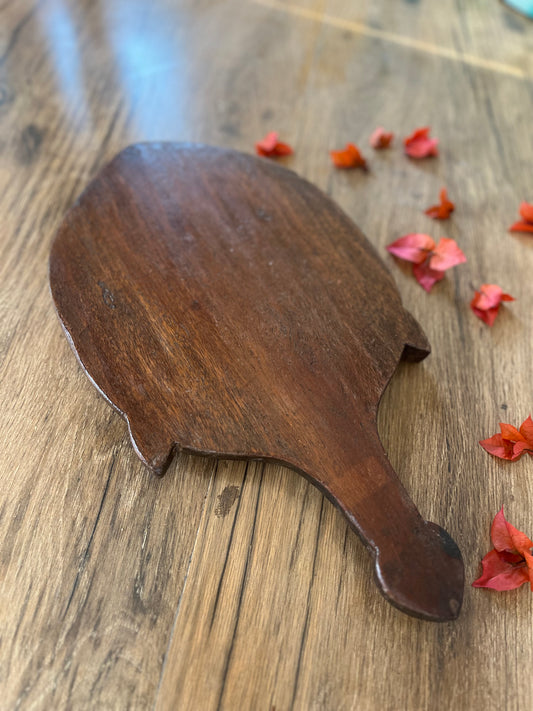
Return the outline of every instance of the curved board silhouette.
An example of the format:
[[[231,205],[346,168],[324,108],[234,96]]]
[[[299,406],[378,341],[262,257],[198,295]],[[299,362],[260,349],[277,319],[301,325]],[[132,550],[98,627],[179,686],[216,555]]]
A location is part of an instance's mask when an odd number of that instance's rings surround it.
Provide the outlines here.
[[[455,619],[461,607],[464,571],[459,548],[442,528],[423,520],[389,464],[378,436],[376,422],[378,402],[400,359],[420,360],[429,353],[429,344],[418,324],[402,305],[392,278],[360,230],[326,195],[294,173],[266,160],[214,147],[185,144],[138,144],[125,149],[96,177],[65,217],[51,250],[50,284],[59,317],[81,364],[96,387],[127,420],[133,446],[145,465],[162,475],[176,449],[224,457],[255,458],[280,461],[307,477],[340,509],[374,555],[377,585],[388,600],[406,613],[435,621]]]

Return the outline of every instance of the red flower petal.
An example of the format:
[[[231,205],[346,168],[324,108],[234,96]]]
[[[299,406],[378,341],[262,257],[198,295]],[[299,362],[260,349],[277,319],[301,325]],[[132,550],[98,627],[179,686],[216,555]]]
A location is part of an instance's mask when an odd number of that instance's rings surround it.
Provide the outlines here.
[[[519,565],[519,562],[524,559],[520,556],[516,556],[516,565],[511,562],[494,548],[483,558],[482,563],[483,570],[482,575],[471,585],[474,587],[493,589],[499,591],[503,591],[515,589],[530,580],[528,568],[525,564]]]
[[[430,260],[427,260],[420,264],[413,264],[413,274],[420,285],[429,293],[436,282],[442,280],[446,272],[433,269],[430,266]]]
[[[533,592],[533,557],[528,551],[524,551],[523,555],[527,566],[529,580],[530,582],[530,588]]]
[[[495,549],[500,552],[504,551],[523,554],[524,551],[529,552],[533,546],[533,542],[522,532],[517,529],[504,518],[503,506],[496,515],[491,526],[491,538]]]
[[[382,127],[378,127],[371,135],[369,141],[371,146],[376,149],[381,149],[388,148],[393,140],[394,134],[391,132],[386,132]]]
[[[255,146],[257,154],[266,157],[274,157],[288,155],[293,153],[292,147],[285,143],[279,142],[279,134],[273,131],[269,133],[260,141]]]
[[[512,443],[503,439],[501,434],[499,433],[489,438],[479,441],[479,444],[489,453],[499,458],[512,461],[513,457],[513,448]]]
[[[487,325],[490,327],[492,327],[498,314],[499,307],[495,307],[491,309],[485,310],[481,310],[472,305],[471,301],[471,308],[474,314]]]
[[[456,205],[448,199],[446,188],[442,188],[440,192],[440,204],[432,206],[425,211],[425,213],[434,219],[442,220],[447,219],[454,210]]]
[[[435,249],[433,254],[430,259],[430,266],[432,270],[444,271],[457,265],[467,261],[466,257],[453,239],[442,237]]]
[[[426,260],[430,253],[436,246],[434,240],[428,235],[421,233],[412,233],[401,237],[386,247],[387,251],[401,259],[418,264]]]
[[[533,449],[533,421],[530,414],[522,424],[520,427],[520,433],[531,449]]]
[[[487,451],[497,457],[511,461],[517,461],[526,450],[533,455],[533,439],[528,439],[533,437],[533,423],[529,416],[521,426],[520,431],[513,426],[506,423],[500,423],[501,434],[497,434],[490,438],[480,441],[481,446]]]
[[[475,314],[488,325],[492,326],[499,310],[500,303],[504,301],[511,301],[516,300],[510,294],[504,293],[499,286],[492,284],[482,284],[479,291],[476,291],[474,296],[470,304],[471,308]]]
[[[519,442],[512,442],[513,457],[513,461],[518,460],[524,452],[528,452],[533,455],[530,445],[526,442],[519,441]]]
[[[500,423],[501,434],[504,439],[513,442],[525,442],[524,438],[518,429],[517,429],[512,425],[505,423]]]
[[[351,143],[347,143],[344,150],[336,151],[330,151],[331,159],[336,168],[349,169],[360,167],[366,170],[367,168],[366,161],[360,152],[357,146]]]
[[[473,587],[484,587],[502,591],[517,588],[525,582],[529,582],[533,591],[533,557],[531,553],[533,543],[525,534],[514,527],[504,518],[503,506],[496,515],[491,526],[491,537],[494,547],[483,559],[482,563],[483,569],[482,575],[473,583]]]
[[[513,224],[509,229],[510,232],[524,232],[533,233],[533,223],[519,221]]]
[[[523,219],[526,223],[533,223],[533,205],[526,202],[522,202],[519,209],[520,214]]]
[[[404,139],[405,153],[410,157],[418,159],[438,155],[438,139],[429,137],[430,128],[427,127],[417,129],[409,136]]]

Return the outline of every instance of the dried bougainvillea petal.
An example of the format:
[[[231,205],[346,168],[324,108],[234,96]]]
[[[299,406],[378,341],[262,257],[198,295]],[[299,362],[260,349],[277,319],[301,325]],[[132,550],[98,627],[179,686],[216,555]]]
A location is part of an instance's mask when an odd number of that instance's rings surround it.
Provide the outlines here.
[[[429,292],[436,283],[444,278],[446,270],[466,261],[466,257],[453,239],[442,237],[437,246],[431,236],[421,233],[413,233],[404,236],[387,246],[387,250],[396,257],[413,263],[413,274],[424,289]]]
[[[508,230],[512,232],[522,232],[533,233],[533,205],[526,202],[522,202],[519,209],[522,220],[515,222]]]
[[[432,206],[425,210],[425,214],[426,214],[434,219],[444,220],[449,218],[450,214],[454,211],[455,207],[454,203],[449,200],[448,197],[446,188],[442,188],[440,192],[440,204]]]
[[[331,159],[336,168],[345,169],[361,168],[365,170],[367,169],[367,164],[358,147],[354,144],[348,143],[343,150],[335,151],[330,151]]]
[[[276,157],[290,155],[294,152],[291,146],[285,143],[279,141],[279,134],[274,131],[269,133],[255,145],[257,154],[264,157]]]
[[[429,138],[430,127],[417,128],[410,136],[409,136],[404,139],[404,148],[405,152],[409,157],[417,159],[438,155],[438,138]]]
[[[472,310],[476,316],[489,326],[493,325],[502,302],[516,300],[511,295],[504,292],[498,285],[490,284],[482,284],[480,288],[475,294],[470,304]]]
[[[533,591],[533,556],[531,556],[531,550],[533,543],[525,534],[517,529],[504,518],[503,506],[495,516],[491,528],[491,539],[494,547],[482,560],[482,575],[473,583],[473,587],[482,587],[502,591],[514,589],[529,581]]]
[[[510,461],[515,461],[521,457],[525,451],[533,455],[533,422],[529,416],[521,425],[519,430],[513,426],[505,423],[500,423],[500,428],[501,432],[479,442],[482,447],[493,456]]]
[[[386,132],[383,127],[378,127],[371,135],[369,141],[371,146],[375,149],[384,149],[389,147],[393,141],[394,135],[392,132]]]

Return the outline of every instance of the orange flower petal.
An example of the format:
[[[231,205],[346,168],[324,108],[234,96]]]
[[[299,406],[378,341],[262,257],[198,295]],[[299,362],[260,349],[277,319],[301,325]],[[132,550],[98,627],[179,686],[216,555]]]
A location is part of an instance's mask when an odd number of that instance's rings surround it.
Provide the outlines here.
[[[528,223],[533,223],[533,205],[526,202],[522,202],[519,209],[520,214],[524,221]]]
[[[519,221],[513,224],[509,229],[510,232],[522,232],[533,233],[533,223]]]
[[[520,427],[520,433],[531,449],[533,449],[533,421],[530,414],[522,424]]]
[[[442,188],[440,192],[440,204],[429,207],[424,213],[435,219],[443,220],[448,218],[455,208],[455,204],[448,199],[446,188]]]
[[[279,142],[279,134],[273,131],[268,133],[264,138],[255,145],[257,154],[266,157],[275,157],[293,154],[293,148],[285,143]]]
[[[505,423],[500,423],[500,427],[502,438],[509,441],[514,442],[525,442],[524,438],[517,428],[512,425]]]
[[[347,143],[345,149],[337,151],[330,151],[331,160],[336,167],[342,169],[351,169],[359,167],[366,170],[367,168],[366,161],[355,144]]]

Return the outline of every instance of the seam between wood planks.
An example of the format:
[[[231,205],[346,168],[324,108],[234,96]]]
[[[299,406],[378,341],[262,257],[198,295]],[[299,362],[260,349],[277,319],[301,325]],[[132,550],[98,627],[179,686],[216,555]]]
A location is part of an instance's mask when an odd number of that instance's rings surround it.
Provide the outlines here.
[[[163,660],[161,665],[159,679],[153,700],[152,709],[154,711],[157,705],[166,669],[169,652],[178,620],[181,605],[193,559],[204,519],[208,498],[220,460],[215,460],[211,473],[207,489],[206,491],[193,546],[190,554],[182,587],[177,604],[173,622],[168,636],[166,648],[163,656]]]
[[[240,614],[244,592],[246,586],[250,561],[252,554],[256,529],[257,517],[261,495],[262,483],[266,464],[263,460],[261,471],[251,531],[246,561],[241,580],[237,607],[235,615],[235,622],[230,643],[226,653],[226,657],[222,674],[216,711],[220,711],[222,704],[225,691],[228,672],[231,664],[237,630],[240,622]],[[251,461],[249,460],[246,466],[245,475],[247,474]],[[238,512],[236,510],[235,519]]]
[[[531,79],[528,72],[520,68],[496,61],[461,52],[452,48],[440,46],[384,30],[380,30],[358,22],[326,14],[318,11],[285,3],[278,0],[251,0],[256,4],[327,25],[349,31],[353,33],[376,39],[411,49],[483,69],[521,79]]]

